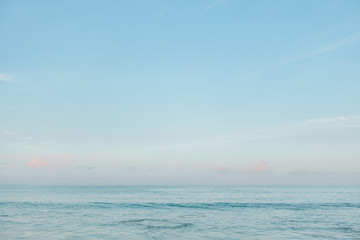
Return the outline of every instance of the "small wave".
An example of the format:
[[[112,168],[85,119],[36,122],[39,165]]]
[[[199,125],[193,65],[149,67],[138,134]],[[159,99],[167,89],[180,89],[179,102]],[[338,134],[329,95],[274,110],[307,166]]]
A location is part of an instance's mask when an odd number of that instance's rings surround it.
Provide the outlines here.
[[[152,229],[175,229],[189,227],[194,225],[191,223],[183,223],[181,224],[180,224],[172,226],[156,226],[148,225],[147,228]]]
[[[341,227],[336,227],[335,229],[338,231],[345,233],[360,233],[360,231],[356,229],[352,228],[354,227],[347,226],[343,226]]]
[[[298,211],[305,210],[324,208],[360,208],[360,204],[352,203],[247,203],[225,202],[203,203],[117,203],[95,202],[89,203],[96,207],[105,208],[119,207],[128,208],[183,208],[204,209],[225,210],[231,208],[270,208],[277,209],[300,210]]]
[[[360,208],[360,203],[263,203],[259,202],[257,203],[235,202],[210,202],[212,203],[196,202],[179,203],[169,202],[159,203],[153,202],[135,203],[113,202],[102,202],[68,203],[40,202],[1,202],[2,205],[14,206],[51,208],[57,208],[62,209],[67,208],[71,209],[92,208],[110,208],[108,209],[117,208],[150,208],[158,209],[175,208],[198,209],[203,209],[220,210],[220,211],[237,208],[246,208],[255,209],[259,208],[272,209],[284,209],[298,211],[317,209],[342,208]]]
[[[121,223],[126,223],[124,224],[131,223],[137,223],[142,222],[147,220],[149,219],[132,219],[130,220],[126,220],[118,222]]]
[[[151,229],[176,229],[180,228],[189,227],[193,225],[192,223],[184,223],[172,221],[164,219],[132,219],[128,220],[118,222],[121,224],[126,224],[137,225],[145,227]]]
[[[114,203],[104,202],[89,202],[92,204],[105,205],[113,204]]]

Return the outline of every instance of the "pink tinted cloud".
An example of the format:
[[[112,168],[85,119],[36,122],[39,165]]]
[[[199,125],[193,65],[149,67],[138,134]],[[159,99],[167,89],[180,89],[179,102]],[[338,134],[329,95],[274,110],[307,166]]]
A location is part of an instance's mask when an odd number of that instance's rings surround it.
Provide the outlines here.
[[[37,158],[35,158],[27,162],[27,166],[30,168],[38,168],[45,165],[46,163],[46,161],[39,161],[39,159]]]
[[[228,173],[229,172],[229,168],[226,166],[218,166],[215,168],[215,172],[220,173]]]
[[[253,170],[256,172],[266,172],[270,170],[269,165],[264,161],[262,161],[258,163],[253,167]]]

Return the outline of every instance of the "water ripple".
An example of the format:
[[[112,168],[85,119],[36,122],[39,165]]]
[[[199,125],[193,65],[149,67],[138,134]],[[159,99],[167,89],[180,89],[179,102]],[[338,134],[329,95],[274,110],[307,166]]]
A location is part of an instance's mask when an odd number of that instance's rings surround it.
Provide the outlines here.
[[[129,219],[131,220],[126,220],[118,222],[121,224],[126,224],[137,225],[146,227],[150,229],[176,229],[180,228],[189,227],[193,225],[192,223],[184,223],[176,222],[164,219]]]
[[[360,203],[259,203],[224,202],[217,202],[207,203],[201,202],[191,203],[179,203],[169,202],[165,203],[149,202],[140,203],[108,202],[99,202],[77,203],[56,203],[52,202],[48,203],[44,202],[39,203],[37,202],[0,202],[0,207],[1,205],[10,206],[18,206],[39,207],[62,208],[81,208],[85,207],[94,208],[157,208],[155,209],[164,208],[177,208],[200,209],[209,209],[220,210],[232,208],[248,208],[252,209],[256,208],[277,209],[298,210],[300,211],[307,210],[337,208],[360,208]]]

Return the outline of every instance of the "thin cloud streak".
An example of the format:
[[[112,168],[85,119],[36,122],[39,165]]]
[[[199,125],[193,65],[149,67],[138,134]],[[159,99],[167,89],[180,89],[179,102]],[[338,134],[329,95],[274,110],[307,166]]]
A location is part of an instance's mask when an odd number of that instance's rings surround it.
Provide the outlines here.
[[[214,136],[209,138],[195,140],[187,142],[168,144],[160,146],[149,146],[144,148],[145,151],[162,152],[164,151],[181,150],[219,149],[226,148],[230,145],[261,141],[269,141],[276,138],[285,138],[291,136],[295,136],[305,131],[311,129],[311,132],[308,133],[310,138],[312,132],[326,124],[335,124],[339,127],[350,127],[354,128],[360,126],[358,122],[360,119],[360,115],[356,115],[354,116],[339,116],[327,118],[321,118],[304,120],[304,121],[292,124],[280,126],[275,126],[246,132],[242,132],[235,134],[218,136]]]
[[[353,35],[335,42],[328,44],[320,48],[314,50],[304,55],[299,57],[299,60],[321,55],[335,50],[342,47],[349,45],[356,42],[360,41],[360,33],[358,33]]]
[[[312,50],[301,55],[295,56],[295,57],[284,60],[269,66],[269,67],[265,68],[257,73],[256,73],[254,77],[256,78],[265,73],[265,72],[272,71],[270,70],[281,68],[294,63],[314,57],[315,57],[331,52],[337,49],[357,42],[360,41],[360,33],[355,34],[337,41],[330,43],[318,48]]]
[[[213,8],[215,8],[223,5],[226,4],[227,1],[225,0],[217,0],[215,1],[214,1],[210,4],[205,7],[204,10],[205,11],[207,11]]]
[[[14,78],[13,76],[8,74],[0,73],[0,81],[9,82],[15,82]]]
[[[4,135],[13,135],[17,133],[12,131],[7,130],[3,130],[0,132]]]
[[[319,124],[324,123],[331,123],[347,121],[352,120],[360,119],[360,115],[356,116],[346,116],[348,117],[340,116],[330,118],[326,118],[310,119],[305,122],[307,123]]]
[[[88,170],[92,170],[96,168],[95,166],[90,166],[82,165],[84,166],[80,166],[76,167],[77,169]]]

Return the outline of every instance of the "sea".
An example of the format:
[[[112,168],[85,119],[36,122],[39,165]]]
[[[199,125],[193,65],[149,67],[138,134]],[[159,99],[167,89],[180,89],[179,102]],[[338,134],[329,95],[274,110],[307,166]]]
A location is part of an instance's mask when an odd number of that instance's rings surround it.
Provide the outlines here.
[[[52,240],[57,239],[71,240],[114,239],[134,240],[165,239],[275,239],[360,239],[360,187],[246,187],[204,186],[0,186],[0,239]]]

